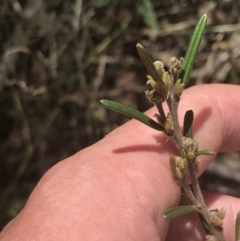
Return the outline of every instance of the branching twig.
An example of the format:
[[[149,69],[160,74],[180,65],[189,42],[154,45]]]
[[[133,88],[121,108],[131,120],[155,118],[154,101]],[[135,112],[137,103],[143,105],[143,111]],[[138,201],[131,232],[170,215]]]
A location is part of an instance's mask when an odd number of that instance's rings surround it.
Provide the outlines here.
[[[190,205],[169,208],[163,213],[163,217],[168,218],[173,218],[194,211],[198,212],[201,220],[206,231],[206,241],[225,241],[222,224],[225,213],[225,209],[208,210],[203,197],[199,184],[197,176],[198,166],[197,155],[210,155],[214,153],[209,150],[198,151],[198,143],[194,140],[192,135],[193,111],[189,110],[185,113],[183,133],[180,127],[178,113],[178,108],[182,92],[185,84],[189,77],[193,64],[206,24],[206,15],[203,15],[198,22],[195,29],[192,37],[184,61],[181,57],[179,61],[176,57],[170,58],[166,67],[162,62],[158,61],[153,62],[150,56],[141,44],[137,44],[137,50],[149,74],[147,77],[147,84],[151,84],[152,90],[146,92],[146,98],[158,108],[158,114],[154,114],[157,118],[158,123],[148,117],[140,112],[122,104],[106,100],[101,100],[103,105],[111,109],[136,119],[156,130],[162,131],[172,139],[176,146],[179,152],[178,156],[170,155],[170,168],[174,178],[179,180],[185,195]],[[168,107],[169,113],[164,112],[162,105],[166,101]],[[238,241],[240,236],[240,232],[237,228],[236,236]],[[240,214],[235,227],[240,226]]]

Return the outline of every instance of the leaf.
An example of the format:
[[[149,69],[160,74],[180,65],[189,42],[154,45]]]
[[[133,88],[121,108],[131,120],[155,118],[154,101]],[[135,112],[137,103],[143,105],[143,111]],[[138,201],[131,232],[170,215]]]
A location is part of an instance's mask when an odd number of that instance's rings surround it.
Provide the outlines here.
[[[163,212],[162,217],[169,219],[172,219],[186,214],[190,213],[194,211],[196,211],[196,207],[192,205],[182,205],[184,206],[179,206],[167,209]]]
[[[235,225],[235,240],[238,241],[240,240],[240,210],[237,214]]]
[[[184,136],[189,138],[193,138],[192,127],[194,116],[194,114],[192,110],[188,110],[185,114],[184,119],[184,125],[183,130]]]
[[[193,64],[203,36],[207,21],[207,16],[205,13],[199,20],[195,28],[189,44],[187,50],[186,55],[185,53],[184,61],[180,75],[180,79],[182,80],[182,84],[183,82],[185,85],[188,80]]]
[[[163,80],[162,79],[153,63],[153,62],[150,56],[143,46],[142,45],[138,43],[136,46],[138,52],[140,57],[144,64],[149,74],[153,78],[155,82],[159,82],[162,86],[160,87],[163,89],[165,89]]]
[[[203,214],[202,216],[199,212],[198,215],[200,219],[204,229],[207,235],[208,233],[209,235],[213,232],[211,232],[211,228],[208,223],[203,216]]]
[[[213,155],[215,152],[211,150],[200,150],[202,151],[197,151],[196,154],[196,156],[203,155]]]
[[[109,3],[110,5],[111,0],[99,0],[95,1],[95,2],[94,6],[97,7],[104,7],[108,5]]]
[[[108,35],[93,49],[85,59],[83,62],[83,68],[84,70],[88,68],[91,63],[95,60],[97,55],[99,55],[102,51],[108,47],[110,43],[120,35],[128,26],[131,20],[131,16],[130,16],[126,18],[120,23],[119,27],[112,31],[111,34]]]
[[[138,11],[143,17],[145,23],[151,28],[158,31],[158,24],[157,19],[152,2],[151,0],[142,0],[138,2]]]
[[[164,128],[158,123],[147,116],[141,112],[131,107],[124,105],[120,103],[104,99],[100,101],[104,106],[110,109],[123,114],[130,117],[135,119],[152,128],[159,131],[164,131]]]

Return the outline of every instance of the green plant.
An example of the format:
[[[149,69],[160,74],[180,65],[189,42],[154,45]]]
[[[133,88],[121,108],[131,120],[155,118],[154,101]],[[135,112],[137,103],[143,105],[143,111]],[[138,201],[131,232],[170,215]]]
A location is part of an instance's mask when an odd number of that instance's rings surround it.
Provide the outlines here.
[[[225,209],[220,209],[208,210],[203,197],[198,181],[196,173],[198,169],[198,164],[197,157],[200,155],[210,155],[214,152],[210,150],[198,150],[198,143],[193,139],[192,126],[194,118],[194,114],[192,110],[188,110],[185,115],[183,133],[180,129],[178,115],[178,108],[181,94],[188,79],[207,23],[207,16],[203,15],[199,20],[196,26],[192,36],[184,59],[182,58],[171,57],[166,67],[162,62],[158,61],[153,62],[149,55],[142,45],[137,44],[137,50],[149,74],[147,82],[152,87],[152,91],[146,91],[147,99],[157,107],[158,114],[155,114],[157,122],[142,113],[130,107],[108,100],[101,100],[101,103],[108,108],[136,119],[156,130],[163,132],[173,140],[179,152],[178,156],[170,155],[170,168],[174,178],[178,180],[182,187],[190,205],[174,207],[168,209],[164,211],[163,216],[165,218],[171,219],[194,211],[198,212],[204,228],[206,232],[206,240],[216,240],[221,241],[225,240],[223,233],[223,229],[222,225],[225,214]],[[240,215],[238,214],[235,231],[236,240],[240,240],[240,234],[239,230],[240,222]],[[170,113],[165,113],[162,104],[166,101]],[[189,178],[191,184],[188,183]]]

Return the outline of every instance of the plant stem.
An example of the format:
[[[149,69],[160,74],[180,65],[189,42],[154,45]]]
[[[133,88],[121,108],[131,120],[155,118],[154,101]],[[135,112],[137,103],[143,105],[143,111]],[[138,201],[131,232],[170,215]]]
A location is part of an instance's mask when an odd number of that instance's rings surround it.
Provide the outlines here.
[[[186,197],[188,198],[189,202],[198,208],[200,207],[200,205],[198,201],[194,195],[190,187],[187,182],[186,178],[185,178],[181,180],[180,181],[180,182],[185,192]]]
[[[218,241],[225,241],[225,238],[223,234],[221,226],[217,226],[217,227],[212,224],[210,212],[208,210],[203,197],[198,180],[196,174],[196,160],[188,160],[188,169],[191,181],[192,189],[188,184],[186,178],[181,179],[180,182],[185,192],[186,197],[187,197],[191,204],[195,205],[198,211],[202,216],[206,222],[209,228],[210,233],[216,237]],[[183,136],[179,126],[178,111],[179,100],[175,94],[174,89],[174,84],[171,84],[168,95],[167,102],[170,113],[172,117],[172,125],[173,131],[171,137],[175,143],[175,144],[178,149],[181,157],[181,154],[187,151],[183,147]],[[173,81],[172,83],[174,83],[174,79]]]
[[[167,99],[167,103],[169,108],[170,114],[172,115],[173,133],[172,139],[173,139],[180,153],[182,152],[182,136],[179,124],[178,115],[178,106],[179,102],[175,100],[174,95],[172,92],[171,90]]]
[[[198,201],[200,205],[200,208],[199,213],[202,214],[203,217],[208,224],[209,227],[212,234],[214,234],[217,238],[218,241],[225,241],[225,236],[224,238],[222,230],[220,230],[211,225],[211,219],[210,214],[205,203],[200,187],[196,174],[195,169],[196,160],[195,160],[189,163],[189,172],[192,186],[195,197]],[[194,202],[193,204],[195,205]]]

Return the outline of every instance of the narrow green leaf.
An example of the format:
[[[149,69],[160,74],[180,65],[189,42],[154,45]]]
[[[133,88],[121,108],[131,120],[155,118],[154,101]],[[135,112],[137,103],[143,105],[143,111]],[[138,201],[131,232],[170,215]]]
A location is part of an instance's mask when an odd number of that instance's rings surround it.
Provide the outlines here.
[[[157,31],[158,31],[158,23],[156,15],[153,4],[151,0],[140,0],[142,1],[137,1],[137,7],[138,11],[143,17],[145,23],[151,28]]]
[[[169,219],[172,219],[186,214],[190,213],[194,211],[196,211],[196,207],[192,205],[182,205],[184,206],[179,206],[167,209],[163,212],[162,217]]]
[[[211,228],[208,223],[203,216],[199,213],[198,214],[198,215],[202,223],[204,229],[207,235],[208,233],[209,235],[213,232],[211,232]]]
[[[83,68],[84,70],[88,68],[89,66],[96,58],[102,51],[108,47],[110,43],[120,35],[128,26],[131,20],[131,16],[128,17],[123,19],[123,21],[119,24],[121,25],[110,33],[112,34],[109,34],[94,48],[84,60],[83,63]]]
[[[96,0],[94,5],[96,6],[94,7],[103,7],[107,6],[110,2],[112,0]]]
[[[192,110],[188,110],[185,114],[184,119],[183,130],[184,136],[189,138],[193,138],[192,127],[194,116],[194,114]]]
[[[158,123],[147,116],[141,112],[131,107],[124,105],[120,103],[104,99],[100,101],[104,106],[110,109],[123,114],[130,117],[135,119],[152,128],[159,131],[164,131],[164,128]]]
[[[202,150],[197,152],[196,151],[196,156],[203,155],[213,155],[215,152],[211,150]]]
[[[240,240],[240,210],[237,214],[235,225],[235,240],[238,241]]]
[[[186,55],[185,53],[184,61],[180,75],[180,79],[182,80],[182,84],[183,82],[185,85],[188,80],[194,61],[200,44],[206,27],[207,21],[207,16],[205,13],[199,20],[195,28],[189,44],[187,50]]]
[[[149,74],[155,81],[161,83],[162,85],[163,90],[164,88],[164,83],[162,79],[154,65],[152,60],[150,56],[143,46],[142,45],[138,43],[136,46],[138,52],[140,57],[144,64]]]

